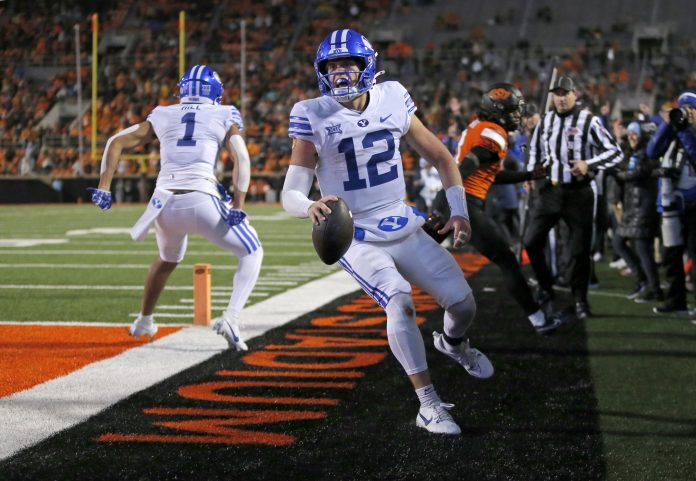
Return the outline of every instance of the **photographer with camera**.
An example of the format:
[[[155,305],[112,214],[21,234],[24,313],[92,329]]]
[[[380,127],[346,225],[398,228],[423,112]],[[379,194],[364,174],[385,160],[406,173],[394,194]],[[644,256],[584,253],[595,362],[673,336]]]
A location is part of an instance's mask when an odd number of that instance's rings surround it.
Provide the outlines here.
[[[648,145],[647,151],[648,157],[656,159],[662,157],[660,172],[660,195],[658,199],[658,208],[662,213],[662,236],[665,249],[663,263],[669,287],[665,297],[664,305],[653,309],[656,314],[687,314],[686,289],[683,262],[683,255],[685,247],[690,258],[696,259],[696,91],[686,91],[678,97],[678,108],[670,110],[668,122],[662,124]],[[691,279],[696,281],[696,268],[691,267]]]

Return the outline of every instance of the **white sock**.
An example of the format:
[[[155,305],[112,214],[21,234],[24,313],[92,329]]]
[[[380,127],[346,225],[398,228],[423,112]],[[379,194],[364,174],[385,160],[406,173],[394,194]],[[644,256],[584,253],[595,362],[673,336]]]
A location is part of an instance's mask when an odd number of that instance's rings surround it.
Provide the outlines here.
[[[154,322],[153,315],[145,315],[139,314],[138,319],[141,322],[148,323],[152,323]]]
[[[541,310],[539,310],[534,313],[528,316],[528,318],[534,327],[535,326],[542,326],[545,324],[546,320],[545,313]]]
[[[437,403],[441,401],[432,384],[431,384],[415,390],[420,402],[424,406],[429,406]]]
[[[228,322],[232,324],[237,325],[239,324],[239,313],[236,311],[228,307],[222,314],[222,317]]]
[[[234,278],[232,295],[226,312],[240,312],[244,307],[257,281],[260,272],[263,255],[263,251],[260,247],[254,252],[246,256],[239,258],[237,269]]]

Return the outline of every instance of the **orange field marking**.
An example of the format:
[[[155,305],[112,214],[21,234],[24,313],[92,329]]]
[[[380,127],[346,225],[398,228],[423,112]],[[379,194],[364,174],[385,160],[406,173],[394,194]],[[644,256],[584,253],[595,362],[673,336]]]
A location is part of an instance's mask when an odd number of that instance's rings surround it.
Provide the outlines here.
[[[482,255],[474,253],[466,253],[454,252],[453,255],[464,272],[466,277],[467,277],[478,272],[481,268],[490,263],[488,259]]]
[[[252,371],[230,370],[222,370],[215,373],[218,376],[223,376],[258,377],[287,377],[310,378],[360,378],[364,377],[364,373],[357,371],[332,371],[320,372],[290,371]]]
[[[95,440],[103,442],[142,442],[165,443],[188,443],[207,444],[211,443],[226,444],[262,444],[276,446],[283,446],[291,444],[296,440],[296,436],[280,433],[251,431],[235,428],[231,426],[260,425],[291,421],[316,420],[326,418],[326,413],[322,411],[310,411],[284,410],[280,411],[262,410],[202,409],[180,408],[151,408],[143,411],[148,414],[163,415],[216,416],[212,418],[155,422],[154,425],[173,429],[179,431],[195,432],[200,434],[125,434],[108,433],[100,436]]]
[[[371,366],[380,362],[387,356],[386,352],[380,352],[376,353],[368,352],[344,352],[322,351],[299,352],[265,351],[255,351],[243,357],[242,360],[245,365],[270,368],[281,368],[315,370],[352,369],[363,367]],[[342,358],[334,362],[312,362],[304,360],[309,358],[316,359]],[[294,362],[290,361],[290,358],[296,358]],[[289,360],[283,360],[284,357]]]
[[[21,391],[76,370],[90,363],[112,357],[126,350],[144,344],[128,336],[128,326],[91,326],[29,325],[14,324],[0,326],[0,397]],[[181,330],[181,326],[159,326],[157,338]]]

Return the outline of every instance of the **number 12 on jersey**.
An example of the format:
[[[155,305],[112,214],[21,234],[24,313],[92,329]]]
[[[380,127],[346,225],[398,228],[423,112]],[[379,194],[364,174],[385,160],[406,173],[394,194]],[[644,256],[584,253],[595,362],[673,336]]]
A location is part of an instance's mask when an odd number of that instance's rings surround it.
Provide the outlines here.
[[[368,133],[363,139],[362,146],[365,149],[371,148],[376,142],[384,140],[387,145],[387,150],[371,156],[367,163],[367,167],[368,179],[366,179],[360,177],[353,139],[349,137],[342,139],[338,145],[338,152],[344,154],[346,161],[348,172],[348,180],[343,183],[345,191],[350,191],[364,189],[368,187],[368,180],[370,188],[392,181],[398,177],[398,165],[394,165],[386,172],[379,174],[377,164],[388,161],[392,159],[395,151],[395,143],[393,135],[389,130],[385,129]]]

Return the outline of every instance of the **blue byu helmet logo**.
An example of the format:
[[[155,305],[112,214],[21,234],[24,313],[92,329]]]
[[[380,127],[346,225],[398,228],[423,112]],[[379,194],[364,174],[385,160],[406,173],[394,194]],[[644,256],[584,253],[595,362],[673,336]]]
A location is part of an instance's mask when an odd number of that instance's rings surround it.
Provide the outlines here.
[[[408,222],[408,218],[401,216],[390,216],[385,218],[384,218],[379,222],[378,227],[381,231],[391,232],[399,230],[405,227]]]

